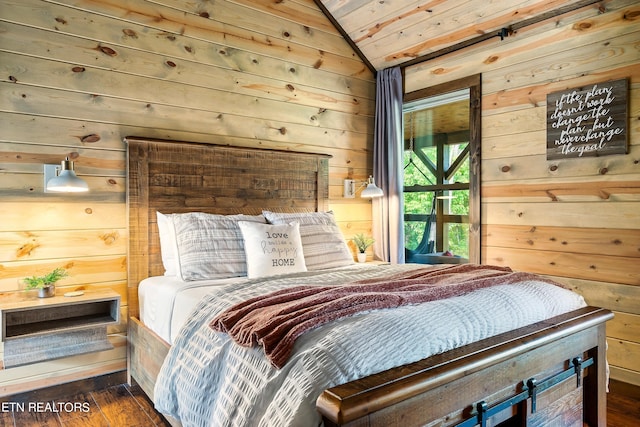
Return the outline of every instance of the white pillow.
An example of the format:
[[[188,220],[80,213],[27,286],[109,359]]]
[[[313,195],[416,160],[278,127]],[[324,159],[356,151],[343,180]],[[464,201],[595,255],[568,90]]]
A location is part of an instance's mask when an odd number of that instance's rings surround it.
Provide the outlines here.
[[[238,224],[243,237],[247,266],[247,274],[249,278],[277,275],[307,271],[303,251],[298,223],[278,225],[261,224],[253,222],[240,221]]]
[[[355,263],[353,256],[336,222],[332,212],[288,213],[277,213],[263,210],[264,217],[272,224],[286,224],[294,221],[300,223],[300,231],[306,267],[310,271],[351,265]]]
[[[160,212],[157,212],[157,223],[159,234],[161,254],[163,265],[165,269],[164,276],[178,276],[180,271],[179,264],[179,260],[177,256],[177,246],[174,226],[171,217]]]
[[[238,226],[238,221],[248,221],[266,224],[265,218],[261,215],[254,216],[248,215],[220,215],[197,212],[193,213],[177,214],[170,215],[175,229],[179,275],[183,281],[188,281],[246,276],[246,260],[242,235]]]

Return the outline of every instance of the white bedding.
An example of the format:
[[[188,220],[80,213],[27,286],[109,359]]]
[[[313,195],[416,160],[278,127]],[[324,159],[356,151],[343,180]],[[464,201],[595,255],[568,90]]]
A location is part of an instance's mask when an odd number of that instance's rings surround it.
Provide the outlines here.
[[[408,265],[347,268],[325,273],[317,272],[280,277],[270,281],[246,280],[239,283],[216,286],[198,303],[193,314],[178,334],[161,370],[155,389],[155,405],[158,410],[180,420],[184,426],[320,426],[321,420],[315,408],[315,400],[324,389],[393,367],[411,362],[585,306],[583,298],[563,288],[537,281],[530,281],[481,289],[466,295],[444,300],[386,310],[377,310],[336,321],[304,334],[296,343],[293,355],[281,370],[272,367],[259,347],[247,348],[234,344],[226,334],[214,332],[208,324],[215,315],[237,302],[291,285],[336,283],[363,279],[423,266]]]
[[[146,326],[157,334],[168,343],[172,344],[178,332],[198,302],[214,288],[225,285],[239,283],[246,281],[246,277],[197,281],[183,281],[174,276],[155,276],[143,280],[139,285],[138,290],[140,313],[140,319]]]
[[[138,288],[139,304],[140,310],[139,315],[141,320],[145,325],[168,343],[172,344],[180,329],[199,301],[216,287],[239,284],[248,281],[247,277],[234,277],[230,278],[195,281],[184,281],[174,276],[154,276],[141,281]],[[369,264],[354,264],[351,268],[366,268],[372,266]]]

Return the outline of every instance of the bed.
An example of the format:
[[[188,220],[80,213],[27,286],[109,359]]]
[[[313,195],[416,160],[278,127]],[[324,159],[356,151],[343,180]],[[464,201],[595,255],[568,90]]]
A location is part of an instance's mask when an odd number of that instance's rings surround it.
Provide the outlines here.
[[[284,230],[292,233],[290,218],[321,216],[328,212],[328,156],[323,155],[127,137],[129,241],[129,375],[175,424],[205,425],[216,410],[202,410],[203,404],[196,400],[187,404],[205,413],[206,422],[175,407],[204,389],[208,393],[217,388],[202,379],[214,372],[213,382],[224,381],[219,362],[199,363],[209,357],[194,350],[182,350],[193,336],[221,337],[227,334],[212,329],[211,318],[228,308],[233,301],[254,297],[266,289],[274,292],[301,283],[313,287],[326,282],[318,277],[327,273],[336,282],[378,280],[389,275],[396,277],[417,266],[360,265],[348,263],[306,273],[293,271],[274,280],[261,276],[211,279],[175,280],[165,274],[157,222],[164,215],[185,215],[244,216],[242,221],[272,214],[270,223],[289,227]],[[430,425],[574,425],[605,426],[606,397],[605,322],[613,316],[610,312],[567,297],[576,305],[534,322],[514,316],[515,329],[501,326],[478,339],[470,338],[442,347],[444,351],[429,351],[426,357],[418,356],[429,337],[413,347],[401,348],[397,359],[375,352],[361,352],[374,365],[325,380],[326,384],[311,375],[306,381],[307,394],[300,420],[287,420],[293,425],[357,426]],[[396,316],[385,320],[390,325],[424,321],[405,306],[387,310],[373,310],[342,318],[305,333],[297,341],[285,369],[267,361],[259,347],[243,347],[226,341],[211,350],[239,357],[248,355],[264,365],[269,377],[278,377],[280,390],[267,392],[276,405],[288,397],[286,372],[289,366],[309,364],[326,356],[300,350],[327,339],[333,344],[342,341],[345,329],[368,341],[381,341],[380,351],[389,347],[386,335],[366,337],[371,316]],[[480,298],[476,293],[458,296],[455,303],[470,301],[469,311],[483,316],[495,313],[495,292],[512,292],[506,284],[473,292],[489,292]],[[172,294],[169,300],[186,310],[171,316],[153,297],[164,293]],[[172,382],[199,383],[196,389],[179,392],[171,387]],[[246,402],[236,407],[236,412],[252,413],[241,405],[261,407],[262,403]],[[268,415],[264,425],[280,425],[274,415]],[[227,411],[237,403],[225,405],[219,402],[211,404]],[[450,328],[462,315],[445,320]],[[420,328],[418,322],[412,329],[430,331],[438,327]],[[261,220],[248,228],[262,230]],[[203,365],[202,371],[191,370],[194,365]],[[329,330],[329,339],[317,334]],[[538,294],[536,281],[530,293]],[[435,304],[427,315],[438,311]]]

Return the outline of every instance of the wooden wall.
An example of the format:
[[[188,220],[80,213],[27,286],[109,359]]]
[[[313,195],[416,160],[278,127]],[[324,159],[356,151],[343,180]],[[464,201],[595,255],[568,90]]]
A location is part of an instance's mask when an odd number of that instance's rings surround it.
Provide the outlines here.
[[[18,290],[18,279],[64,265],[72,276],[61,282],[62,290],[110,288],[122,294],[123,319],[127,319],[126,264],[125,147],[121,139],[128,135],[322,153],[330,154],[330,203],[347,238],[357,232],[370,232],[371,209],[368,201],[342,198],[342,179],[349,177],[363,180],[371,173],[375,86],[373,76],[311,0],[272,2],[241,0],[229,1],[143,0],[0,0],[0,294]],[[126,367],[126,322],[110,331],[115,350],[0,371],[0,396],[118,370]],[[43,192],[43,164],[59,163],[66,155],[75,160],[77,173],[88,182],[91,192],[84,194],[58,195]]]
[[[406,69],[406,92],[412,91],[482,72],[482,159],[481,164],[482,232],[482,262],[510,266],[516,269],[551,276],[583,294],[589,304],[605,307],[615,311],[615,319],[607,324],[608,354],[612,378],[640,385],[640,24],[640,4],[636,1],[612,1],[603,3],[601,11],[588,7],[520,31],[503,41],[497,39]],[[546,97],[547,93],[629,77],[629,115],[628,119],[629,151],[627,155],[547,161],[546,156]]]

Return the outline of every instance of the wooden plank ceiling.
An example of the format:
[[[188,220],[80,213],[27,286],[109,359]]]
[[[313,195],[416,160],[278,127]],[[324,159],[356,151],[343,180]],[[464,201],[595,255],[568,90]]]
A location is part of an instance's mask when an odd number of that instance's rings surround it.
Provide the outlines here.
[[[439,55],[468,44],[490,38],[504,36],[503,29],[512,34],[520,28],[542,20],[549,19],[571,10],[595,3],[594,0],[392,0],[314,0],[352,43],[372,69],[379,70],[398,65],[404,66]]]

